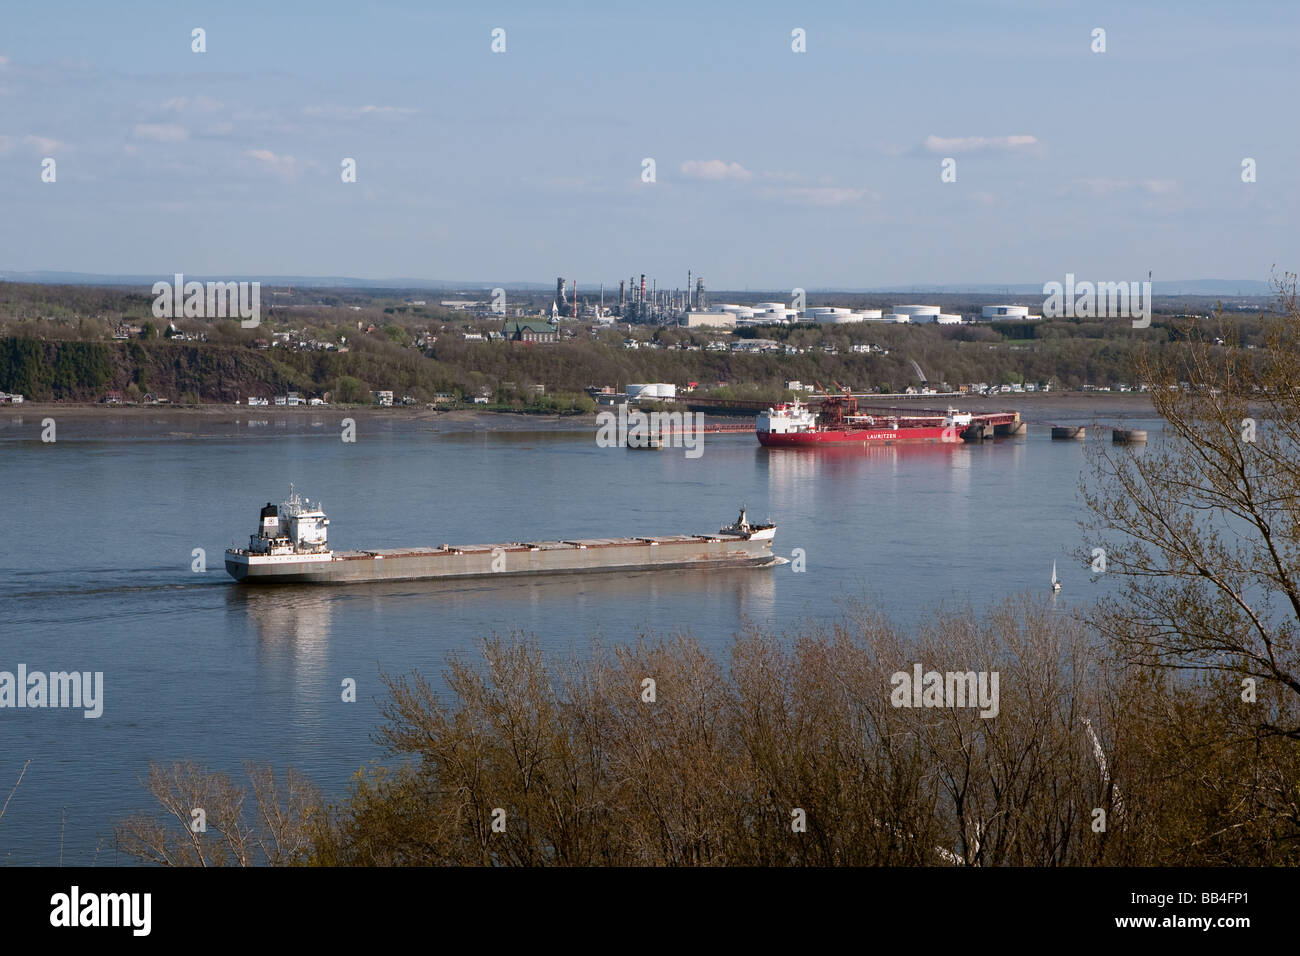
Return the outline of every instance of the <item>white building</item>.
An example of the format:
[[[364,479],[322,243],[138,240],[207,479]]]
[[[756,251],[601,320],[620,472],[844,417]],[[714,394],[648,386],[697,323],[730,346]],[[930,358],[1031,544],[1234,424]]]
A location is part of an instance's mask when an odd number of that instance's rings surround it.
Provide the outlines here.
[[[757,324],[790,324],[799,320],[799,312],[789,307],[784,303],[780,302],[762,302],[755,305],[753,309],[753,318]]]
[[[1037,320],[1042,318],[1040,314],[1030,314],[1028,306],[1014,305],[987,305],[982,308],[982,319],[987,320]]]
[[[910,304],[894,306],[893,316],[907,316],[909,322],[916,323],[961,324],[962,318],[960,314],[944,313],[939,306]]]
[[[676,395],[676,385],[668,383],[648,383],[644,384],[628,384],[625,389],[626,396],[630,399],[641,398],[674,399]]]
[[[729,328],[735,327],[737,317],[734,313],[710,310],[706,312],[700,312],[696,311],[688,312],[681,324],[689,328],[706,327]]]
[[[861,317],[856,317],[851,309],[838,307],[814,307],[806,310],[805,315],[808,320],[822,324],[842,324],[862,321]]]
[[[731,350],[739,352],[756,352],[781,351],[782,347],[781,343],[768,339],[757,339],[742,339],[731,344]]]
[[[377,390],[372,392],[375,404],[383,406],[393,406],[393,392],[390,390]]]

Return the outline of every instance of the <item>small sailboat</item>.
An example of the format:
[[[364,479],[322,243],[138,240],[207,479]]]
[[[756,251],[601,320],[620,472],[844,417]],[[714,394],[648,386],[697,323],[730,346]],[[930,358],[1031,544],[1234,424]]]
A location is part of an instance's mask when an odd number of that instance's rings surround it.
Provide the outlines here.
[[[1056,563],[1054,560],[1053,564],[1051,582],[1051,589],[1053,592],[1057,592],[1061,590],[1061,584],[1058,579],[1057,574]]]

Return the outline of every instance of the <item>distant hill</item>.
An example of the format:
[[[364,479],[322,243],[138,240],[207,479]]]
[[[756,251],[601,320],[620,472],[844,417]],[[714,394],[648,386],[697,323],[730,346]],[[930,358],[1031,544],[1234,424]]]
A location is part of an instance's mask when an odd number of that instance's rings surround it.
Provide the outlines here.
[[[314,288],[391,289],[397,290],[420,289],[440,290],[448,292],[480,292],[498,287],[509,290],[536,291],[553,288],[552,284],[542,283],[487,281],[468,281],[456,282],[409,278],[365,279],[350,277],[324,276],[210,275],[185,273],[185,281],[259,281],[265,286],[298,286]],[[6,281],[55,285],[81,285],[151,287],[155,282],[170,280],[171,276],[159,274],[139,275],[119,275],[50,271],[23,272],[0,270],[0,280]]]
[[[265,286],[300,286],[306,288],[388,289],[395,290],[437,290],[449,293],[477,293],[497,287],[517,291],[541,292],[553,289],[553,283],[491,280],[476,281],[405,278],[371,279],[334,276],[201,275],[187,273],[185,279],[197,281],[259,281]],[[929,284],[868,287],[830,287],[808,288],[809,293],[886,294],[916,296],[931,294],[968,294],[1018,296],[1042,295],[1043,283],[977,283],[973,284]],[[1273,297],[1276,293],[1268,281],[1252,279],[1185,279],[1153,282],[1153,294],[1163,296]],[[114,275],[52,271],[21,272],[0,270],[0,280],[40,284],[151,287],[154,282],[171,278],[164,275]],[[714,301],[739,290],[711,289],[709,294]],[[789,296],[789,290],[767,290],[777,296]],[[1093,279],[1097,277],[1079,274],[1077,280]],[[746,294],[751,295],[766,290],[751,289]],[[606,285],[617,289],[617,279]]]
[[[1153,295],[1170,296],[1276,296],[1276,291],[1268,281],[1249,279],[1189,279],[1185,280],[1152,281]],[[1043,283],[1033,284],[1022,283],[1004,284],[987,283],[963,285],[926,285],[883,287],[860,291],[875,293],[911,294],[952,294],[971,293],[985,295],[1042,295]],[[1097,276],[1077,274],[1076,281],[1100,281]],[[1064,274],[1046,281],[1064,282]],[[1127,281],[1140,281],[1142,277],[1129,277]],[[1107,281],[1126,277],[1102,277]],[[859,291],[855,290],[815,290],[819,291]]]

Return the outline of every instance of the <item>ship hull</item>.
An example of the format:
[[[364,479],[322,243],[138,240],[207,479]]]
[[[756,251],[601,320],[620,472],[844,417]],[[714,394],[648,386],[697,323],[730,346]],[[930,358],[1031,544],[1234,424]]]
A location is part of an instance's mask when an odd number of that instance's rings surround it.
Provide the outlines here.
[[[895,429],[833,429],[814,431],[779,433],[760,431],[756,433],[760,444],[766,447],[800,447],[827,444],[856,444],[867,445],[923,442],[946,443],[961,443],[959,431],[950,427],[916,427]]]
[[[648,539],[599,539],[537,543],[335,552],[323,555],[258,555],[235,549],[226,553],[226,569],[237,582],[250,585],[302,584],[337,584],[430,579],[463,579],[504,576],[625,572],[665,569],[699,569],[772,566],[786,561],[772,554],[770,537],[715,536],[670,536]]]

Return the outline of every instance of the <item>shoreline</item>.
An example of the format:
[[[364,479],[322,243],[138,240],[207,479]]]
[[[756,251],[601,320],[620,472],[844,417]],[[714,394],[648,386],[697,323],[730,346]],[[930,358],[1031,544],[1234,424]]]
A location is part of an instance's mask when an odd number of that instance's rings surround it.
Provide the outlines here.
[[[273,427],[295,430],[340,426],[344,419],[353,419],[357,424],[391,430],[413,428],[435,432],[481,432],[530,433],[588,431],[597,427],[596,414],[564,415],[493,411],[467,408],[447,410],[409,407],[348,406],[254,407],[227,405],[182,406],[178,405],[114,405],[25,402],[21,405],[0,406],[0,436],[30,438],[30,429],[41,429],[44,419],[51,419],[72,438],[160,434],[179,438],[247,433],[248,428]],[[944,409],[951,403],[963,411],[1016,410],[1031,427],[1059,424],[1111,424],[1133,419],[1156,419],[1150,396],[1142,393],[1058,393],[1003,395],[931,402],[910,398],[903,402],[886,394],[866,401],[868,405]],[[753,416],[707,416],[708,424],[752,424]],[[684,405],[661,410],[686,412]]]

